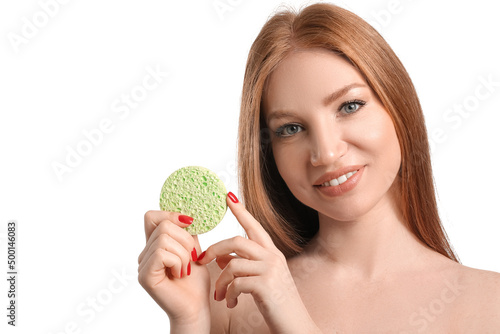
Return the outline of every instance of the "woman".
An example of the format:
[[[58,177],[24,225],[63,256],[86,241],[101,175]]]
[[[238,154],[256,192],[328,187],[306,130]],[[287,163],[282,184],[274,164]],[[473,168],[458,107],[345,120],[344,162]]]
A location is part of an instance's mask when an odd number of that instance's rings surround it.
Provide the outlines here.
[[[500,329],[500,274],[466,267],[460,264],[447,239],[438,215],[425,125],[420,105],[411,81],[399,60],[379,34],[356,15],[333,5],[314,4],[297,13],[289,11],[276,14],[265,25],[250,50],[244,81],[239,134],[239,160],[241,191],[245,206],[232,193],[228,193],[228,206],[246,231],[248,238],[237,237],[214,244],[202,253],[197,239],[183,230],[190,218],[171,212],[149,211],[145,216],[147,244],[139,259],[139,282],[169,315],[172,333],[467,333],[492,333]]]

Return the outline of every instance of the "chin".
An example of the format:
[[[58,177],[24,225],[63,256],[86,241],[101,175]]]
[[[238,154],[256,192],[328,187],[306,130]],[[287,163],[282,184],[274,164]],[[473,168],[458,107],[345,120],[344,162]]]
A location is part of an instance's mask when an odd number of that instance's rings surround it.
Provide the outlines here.
[[[323,216],[325,218],[341,222],[346,222],[355,221],[369,213],[377,204],[372,201],[367,200],[365,195],[362,200],[355,198],[357,197],[349,198],[345,198],[328,203],[324,201],[318,201],[314,203],[305,204],[317,211],[319,216]]]

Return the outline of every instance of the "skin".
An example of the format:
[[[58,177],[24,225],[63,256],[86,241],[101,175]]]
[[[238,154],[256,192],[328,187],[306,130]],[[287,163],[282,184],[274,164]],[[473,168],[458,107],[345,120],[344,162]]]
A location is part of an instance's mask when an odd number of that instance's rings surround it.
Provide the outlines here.
[[[242,204],[227,199],[228,206],[247,233],[248,238],[237,237],[222,241],[209,247],[201,260],[195,264],[190,257],[193,248],[200,254],[199,242],[182,229],[176,213],[152,211],[145,215],[146,246],[139,258],[139,281],[170,317],[171,333],[209,333],[242,333],[441,333],[496,332],[500,326],[500,274],[466,267],[443,256],[425,246],[407,229],[397,204],[398,172],[401,162],[400,148],[391,118],[357,70],[344,59],[326,50],[298,50],[288,56],[270,76],[264,97],[264,116],[271,131],[278,134],[272,139],[272,149],[279,172],[294,195],[305,204],[318,211],[320,230],[302,254],[286,260],[259,223],[247,212]],[[312,185],[325,173],[348,165],[363,165],[364,170],[356,187],[340,196],[327,197]],[[355,84],[328,104],[324,99],[345,87]],[[192,269],[191,275],[187,275],[189,262]]]

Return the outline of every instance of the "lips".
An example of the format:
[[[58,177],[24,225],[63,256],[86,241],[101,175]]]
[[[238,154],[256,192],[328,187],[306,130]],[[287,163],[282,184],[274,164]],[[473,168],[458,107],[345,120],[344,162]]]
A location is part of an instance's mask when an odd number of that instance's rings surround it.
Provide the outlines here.
[[[348,173],[353,173],[358,171],[364,166],[362,165],[350,165],[352,166],[347,166],[343,167],[331,172],[328,172],[323,175],[318,179],[315,181],[314,186],[322,186],[324,183],[329,182],[335,179],[337,179]]]
[[[332,198],[332,197],[341,196],[355,188],[362,178],[365,166],[361,165],[355,166],[349,166],[338,169],[335,171],[326,173],[318,179],[314,185],[314,187],[318,192],[324,196]],[[342,182],[338,182],[340,178]],[[350,174],[352,176],[347,176]],[[336,183],[340,183],[337,185]]]

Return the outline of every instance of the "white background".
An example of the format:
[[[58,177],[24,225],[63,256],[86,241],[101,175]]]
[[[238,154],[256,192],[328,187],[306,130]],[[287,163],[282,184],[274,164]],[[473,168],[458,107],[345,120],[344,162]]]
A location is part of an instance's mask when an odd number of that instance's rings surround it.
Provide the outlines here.
[[[56,1],[2,1],[0,5],[0,114],[0,248],[0,307],[1,331],[11,327],[6,325],[6,223],[10,218],[19,221],[19,264],[18,327],[14,330],[20,333],[90,333],[168,331],[168,318],[139,285],[136,278],[137,258],[144,245],[143,216],[148,209],[158,209],[159,192],[166,177],[180,166],[203,165],[218,173],[231,191],[238,193],[235,166],[237,125],[244,67],[250,46],[263,24],[281,2],[236,0],[174,1],[145,0],[139,1],[71,1],[51,7],[52,15],[44,22],[42,5]],[[500,231],[498,158],[500,113],[500,49],[497,37],[500,25],[494,5],[488,0],[466,1],[346,0],[336,3],[350,9],[376,26],[396,52],[414,80],[425,112],[429,132],[442,131],[432,152],[442,220],[453,244],[464,265],[500,272],[498,235]],[[69,149],[75,149],[86,140],[84,133],[97,128],[105,118],[112,122],[112,128],[72,170],[58,179],[52,165],[56,162],[65,164]],[[150,91],[128,115],[114,111],[122,96],[139,90],[148,68],[169,73],[155,89]],[[220,226],[200,238],[204,249],[216,241],[241,233],[240,227],[229,212]],[[463,117],[453,112],[454,122],[443,119],[449,109],[460,107],[467,112]],[[23,38],[23,32],[32,34],[16,47],[12,36]],[[92,311],[90,303],[93,298],[100,300],[99,311]],[[229,6],[223,13],[213,6],[217,3]],[[28,21],[42,26],[30,31],[26,26]],[[496,84],[487,89],[482,82],[488,79]],[[296,7],[306,2],[287,1]]]

